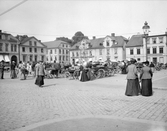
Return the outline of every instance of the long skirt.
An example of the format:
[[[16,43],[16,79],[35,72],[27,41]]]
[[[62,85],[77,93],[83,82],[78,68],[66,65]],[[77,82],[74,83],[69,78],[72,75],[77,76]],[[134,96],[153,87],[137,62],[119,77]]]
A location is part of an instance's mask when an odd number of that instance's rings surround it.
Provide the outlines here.
[[[85,70],[81,71],[81,75],[80,73],[81,77],[80,75],[80,81],[83,82],[88,81],[89,80],[87,75],[87,71]]]
[[[130,96],[138,96],[140,92],[140,85],[138,79],[128,79],[127,82],[126,88],[125,95]]]
[[[16,71],[15,70],[11,70],[11,75],[10,73],[11,79],[17,78]]]
[[[152,94],[152,80],[150,79],[142,79],[141,84],[141,95],[146,96],[151,96]]]
[[[40,86],[44,85],[44,76],[38,75],[35,82],[36,85]]]

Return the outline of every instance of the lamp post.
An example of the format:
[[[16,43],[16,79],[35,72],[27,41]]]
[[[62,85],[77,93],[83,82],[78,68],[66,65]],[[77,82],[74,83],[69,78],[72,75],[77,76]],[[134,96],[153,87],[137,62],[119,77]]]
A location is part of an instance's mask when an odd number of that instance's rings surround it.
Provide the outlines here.
[[[147,47],[147,41],[148,35],[150,31],[149,32],[150,27],[147,22],[146,20],[143,27],[142,27],[144,35],[145,41],[145,46],[146,50],[145,48],[146,52],[146,62],[148,60]]]

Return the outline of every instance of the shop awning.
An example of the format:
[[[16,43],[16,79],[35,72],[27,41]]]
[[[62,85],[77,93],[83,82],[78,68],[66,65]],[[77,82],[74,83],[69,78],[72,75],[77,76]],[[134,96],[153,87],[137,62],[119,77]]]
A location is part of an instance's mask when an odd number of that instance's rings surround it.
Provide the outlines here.
[[[4,59],[3,55],[0,55],[0,63],[3,59],[4,61]]]
[[[10,62],[9,56],[7,55],[5,55],[5,62]]]

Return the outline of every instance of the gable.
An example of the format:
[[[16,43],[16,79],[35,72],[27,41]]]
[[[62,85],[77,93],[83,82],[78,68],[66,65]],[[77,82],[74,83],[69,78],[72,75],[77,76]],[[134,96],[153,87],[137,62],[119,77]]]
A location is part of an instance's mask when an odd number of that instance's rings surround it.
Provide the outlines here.
[[[28,38],[23,44],[22,42],[22,45],[29,46],[30,46],[31,43],[31,46],[41,47],[45,47],[45,45],[44,45],[38,40],[34,37],[32,37]]]

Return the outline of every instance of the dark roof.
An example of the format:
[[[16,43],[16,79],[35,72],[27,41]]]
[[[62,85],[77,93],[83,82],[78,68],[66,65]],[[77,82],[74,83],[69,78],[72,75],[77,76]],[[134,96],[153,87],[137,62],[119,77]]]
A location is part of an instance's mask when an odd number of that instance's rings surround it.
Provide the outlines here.
[[[107,37],[108,37],[109,37],[113,40],[117,42],[117,44],[113,44],[111,48],[118,47],[123,47],[124,45],[124,41],[128,41],[129,40],[122,36],[113,36],[115,37],[111,36],[106,36],[106,37],[100,38],[93,39],[89,40],[91,46],[87,49],[100,49],[105,48],[103,44],[104,39]],[[81,41],[79,42],[73,46],[70,50],[78,50],[77,46],[78,46],[78,48],[81,43]]]
[[[48,47],[46,48],[55,48],[59,47],[60,44],[68,44],[68,43],[60,40],[56,40],[54,41],[44,42],[42,43]]]
[[[130,47],[143,46],[143,39],[142,35],[133,35],[128,42],[126,46],[127,47],[125,48]]]
[[[115,40],[117,43],[118,44],[114,44],[113,43],[112,48],[117,47],[123,47],[124,46],[124,42],[127,41],[128,41],[128,39],[122,36],[115,36]]]

